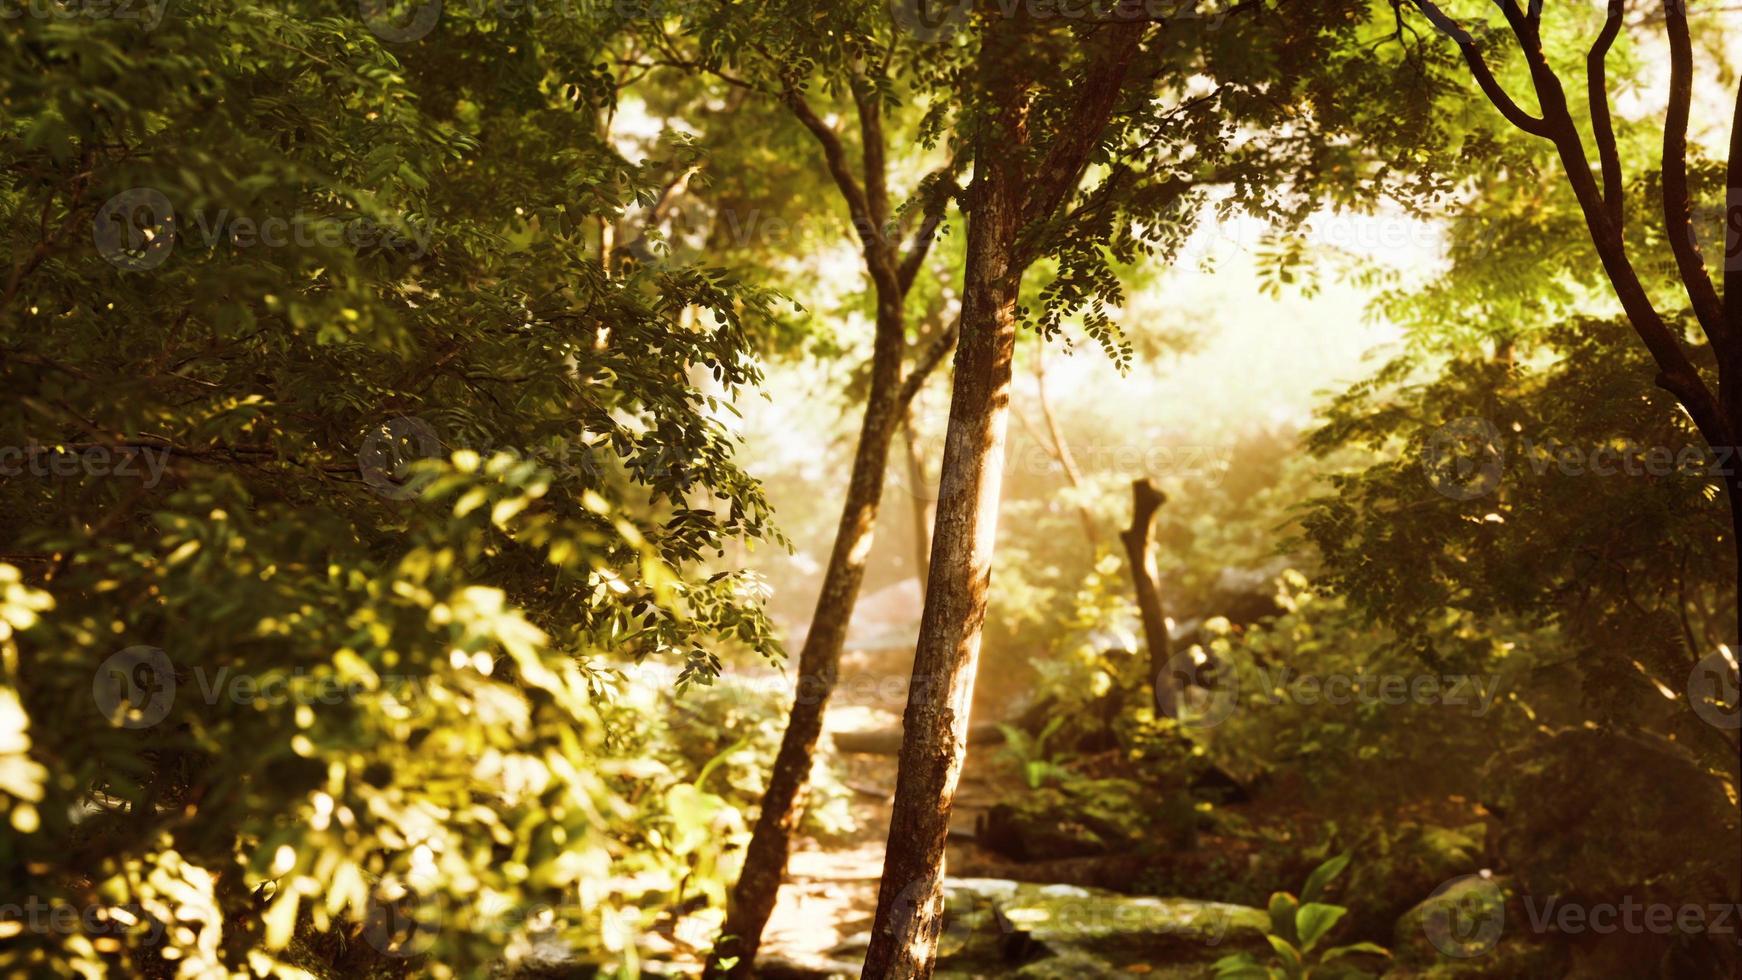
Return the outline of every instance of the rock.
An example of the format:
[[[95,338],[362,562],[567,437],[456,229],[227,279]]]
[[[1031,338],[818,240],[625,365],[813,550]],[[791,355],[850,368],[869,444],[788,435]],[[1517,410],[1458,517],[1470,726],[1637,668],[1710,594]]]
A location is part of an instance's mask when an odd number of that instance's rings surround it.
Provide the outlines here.
[[[1422,901],[1408,910],[1396,921],[1392,954],[1402,963],[1430,964],[1442,959],[1471,960],[1483,957],[1496,946],[1506,930],[1507,905],[1505,880],[1478,874],[1468,874],[1446,881]]]
[[[939,976],[1095,977],[1128,976],[1128,966],[1149,965],[1153,977],[1203,975],[1208,964],[1233,951],[1263,947],[1264,911],[1248,907],[1186,899],[1125,896],[1102,890],[1066,885],[1038,885],[998,879],[950,879],[946,879],[947,912],[940,947]],[[1192,967],[1185,973],[1161,972],[1174,967]]]

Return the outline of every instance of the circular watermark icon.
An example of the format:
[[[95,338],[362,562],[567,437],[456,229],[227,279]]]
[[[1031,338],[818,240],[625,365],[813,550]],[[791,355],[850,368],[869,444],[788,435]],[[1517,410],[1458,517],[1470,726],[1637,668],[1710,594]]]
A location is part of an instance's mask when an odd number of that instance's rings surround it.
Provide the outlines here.
[[[1423,930],[1430,943],[1444,956],[1465,959],[1481,956],[1494,948],[1503,932],[1505,899],[1499,884],[1482,874],[1469,874],[1448,880],[1435,889],[1424,904]]]
[[[422,460],[438,458],[444,455],[443,445],[432,426],[417,417],[403,416],[393,418],[371,427],[365,433],[356,459],[364,482],[375,492],[390,499],[403,500],[417,496],[431,480],[427,475],[413,475],[406,471],[411,464]]]
[[[147,728],[156,725],[166,717],[174,701],[176,688],[173,664],[162,649],[136,644],[113,654],[99,666],[92,684],[93,697],[98,708],[112,725],[133,729]]]
[[[363,936],[369,945],[384,955],[397,958],[411,958],[426,954],[434,945],[443,921],[444,908],[440,893],[432,881],[414,876],[408,879],[384,879],[371,876],[369,899],[364,921]]]
[[[1742,683],[1739,679],[1738,666],[1725,649],[1720,649],[1702,659],[1691,671],[1687,683],[1688,698],[1694,711],[1704,722],[1722,730],[1736,730],[1742,727]]]
[[[891,17],[898,29],[922,42],[935,43],[949,40],[964,27],[972,8],[972,0],[886,0]]]
[[[1238,708],[1238,678],[1231,669],[1210,670],[1208,659],[1200,660],[1196,651],[1189,649],[1173,654],[1153,679],[1156,714],[1173,717],[1182,728],[1208,728],[1219,724],[1233,715]],[[1164,694],[1171,695],[1172,705],[1164,704]]]
[[[394,43],[407,43],[422,39],[434,29],[442,13],[443,5],[442,0],[359,0],[359,13],[370,31],[383,40]]]
[[[1430,436],[1423,457],[1423,465],[1429,483],[1437,493],[1454,500],[1467,501],[1492,493],[1500,483],[1504,462],[1504,449],[1498,429],[1484,418],[1464,417],[1443,425]]]
[[[147,271],[161,265],[169,257],[174,241],[174,210],[167,197],[154,188],[138,187],[121,192],[108,199],[96,213],[92,230],[94,244],[104,259],[124,271]]]

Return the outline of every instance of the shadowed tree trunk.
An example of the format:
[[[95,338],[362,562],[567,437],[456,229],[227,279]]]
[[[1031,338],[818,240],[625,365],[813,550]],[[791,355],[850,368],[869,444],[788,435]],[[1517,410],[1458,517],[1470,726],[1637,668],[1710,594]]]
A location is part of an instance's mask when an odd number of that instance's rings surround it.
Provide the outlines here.
[[[1161,598],[1158,578],[1151,547],[1151,535],[1155,514],[1166,501],[1165,495],[1148,478],[1133,482],[1133,513],[1131,525],[1120,534],[1125,550],[1144,629],[1149,654],[1148,673],[1152,680],[1156,711],[1160,716],[1177,717],[1179,691],[1183,685],[1177,682],[1169,665],[1172,658],[1171,638]]]
[[[904,256],[892,234],[880,101],[864,78],[856,78],[852,87],[859,118],[863,157],[861,176],[854,176],[841,137],[815,114],[800,92],[788,86],[781,99],[821,145],[828,170],[848,205],[877,302],[871,379],[843,510],[799,660],[795,700],[772,768],[740,876],[731,894],[722,934],[705,967],[706,977],[751,977],[764,928],[774,906],[798,823],[828,700],[837,682],[840,657],[864,577],[893,437],[918,389],[955,342],[955,330],[938,337],[922,353],[904,381],[901,372],[906,346],[904,301],[955,189],[952,164],[927,185],[923,222]]]
[[[996,533],[1016,331],[1016,305],[1024,269],[1033,256],[1020,237],[1024,228],[1054,215],[1080,181],[1088,158],[1101,139],[1143,32],[1136,28],[1105,32],[1066,126],[1037,161],[1033,159],[1027,112],[1032,81],[1020,76],[1022,33],[1008,20],[987,27],[976,67],[987,113],[975,131],[974,176],[967,193],[968,236],[959,345],[935,519],[929,581],[904,722],[904,736],[875,922],[862,976],[879,980],[931,976],[942,919],[943,858],[953,800],[964,756]]]

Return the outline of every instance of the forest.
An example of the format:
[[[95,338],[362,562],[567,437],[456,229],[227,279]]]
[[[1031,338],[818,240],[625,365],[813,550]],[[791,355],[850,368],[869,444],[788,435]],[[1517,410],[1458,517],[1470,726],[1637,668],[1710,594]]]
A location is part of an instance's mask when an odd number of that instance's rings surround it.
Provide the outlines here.
[[[1717,0],[0,0],[0,978],[868,978],[1156,979],[1742,978],[1742,3]]]

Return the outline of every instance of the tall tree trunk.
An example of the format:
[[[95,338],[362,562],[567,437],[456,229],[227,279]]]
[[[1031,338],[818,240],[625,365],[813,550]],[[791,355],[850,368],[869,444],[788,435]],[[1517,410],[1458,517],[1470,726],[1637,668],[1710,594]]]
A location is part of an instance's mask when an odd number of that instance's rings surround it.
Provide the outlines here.
[[[901,425],[906,453],[907,480],[911,499],[911,519],[913,527],[915,569],[922,597],[927,589],[929,574],[929,556],[931,545],[931,511],[924,489],[928,484],[924,457],[913,422],[911,406],[905,406]]]
[[[898,319],[894,330],[879,329],[871,384],[844,506],[807,635],[799,656],[797,690],[783,739],[776,755],[740,876],[731,896],[721,939],[709,957],[706,977],[751,977],[765,925],[773,909],[784,874],[794,833],[803,812],[799,797],[806,789],[827,703],[837,681],[840,658],[863,579],[874,530],[893,433],[901,409],[899,394],[903,338]]]
[[[859,120],[862,172],[856,178],[840,135],[811,108],[801,91],[787,85],[781,99],[819,144],[827,170],[847,205],[861,243],[866,272],[876,297],[874,352],[866,407],[842,514],[809,629],[801,651],[795,701],[771,773],[739,879],[730,897],[722,934],[704,969],[708,978],[750,976],[785,870],[826,708],[837,679],[841,653],[863,580],[894,432],[920,386],[956,341],[953,330],[924,351],[904,380],[901,373],[906,344],[905,299],[926,258],[934,234],[956,192],[954,160],[936,174],[924,201],[922,226],[904,251],[891,219],[881,99],[873,82],[855,73],[849,84]]]
[[[942,914],[942,863],[951,808],[964,756],[997,521],[1016,326],[1015,309],[1022,271],[1016,256],[1024,189],[1014,150],[1026,141],[1019,83],[1007,76],[998,87],[996,126],[982,125],[966,205],[968,232],[959,343],[934,524],[929,580],[903,726],[904,736],[875,922],[862,976],[868,979],[930,976]],[[990,77],[992,41],[988,36],[980,70]]]
[[[1158,578],[1151,547],[1151,534],[1155,515],[1167,498],[1148,478],[1142,478],[1133,482],[1133,513],[1131,525],[1120,534],[1125,550],[1144,629],[1149,656],[1148,671],[1152,681],[1157,714],[1172,718],[1178,717],[1180,687],[1169,666],[1172,656],[1171,638],[1161,598]]]
[[[959,344],[935,518],[929,582],[904,721],[904,735],[877,911],[862,977],[883,980],[931,977],[943,912],[943,859],[953,801],[965,752],[997,526],[1016,332],[1016,305],[1024,270],[1034,256],[1033,244],[1021,239],[1022,229],[1053,218],[1074,193],[1110,119],[1143,36],[1141,25],[1115,27],[1097,34],[1085,74],[1074,89],[1075,109],[1035,162],[1026,113],[1033,83],[1022,70],[1025,39],[1019,22],[1003,19],[985,28],[975,70],[987,113],[976,123],[973,179],[966,198],[968,230]]]
[[[974,185],[969,191],[971,214],[967,261],[967,284],[948,430],[940,480],[928,585],[904,726],[904,738],[876,921],[863,975],[880,979],[930,976],[941,915],[941,866],[951,806],[964,755],[998,511],[1016,321],[1014,315],[1019,273],[1011,259],[1020,216],[1017,183],[996,173],[1005,165],[988,154],[977,159]]]

